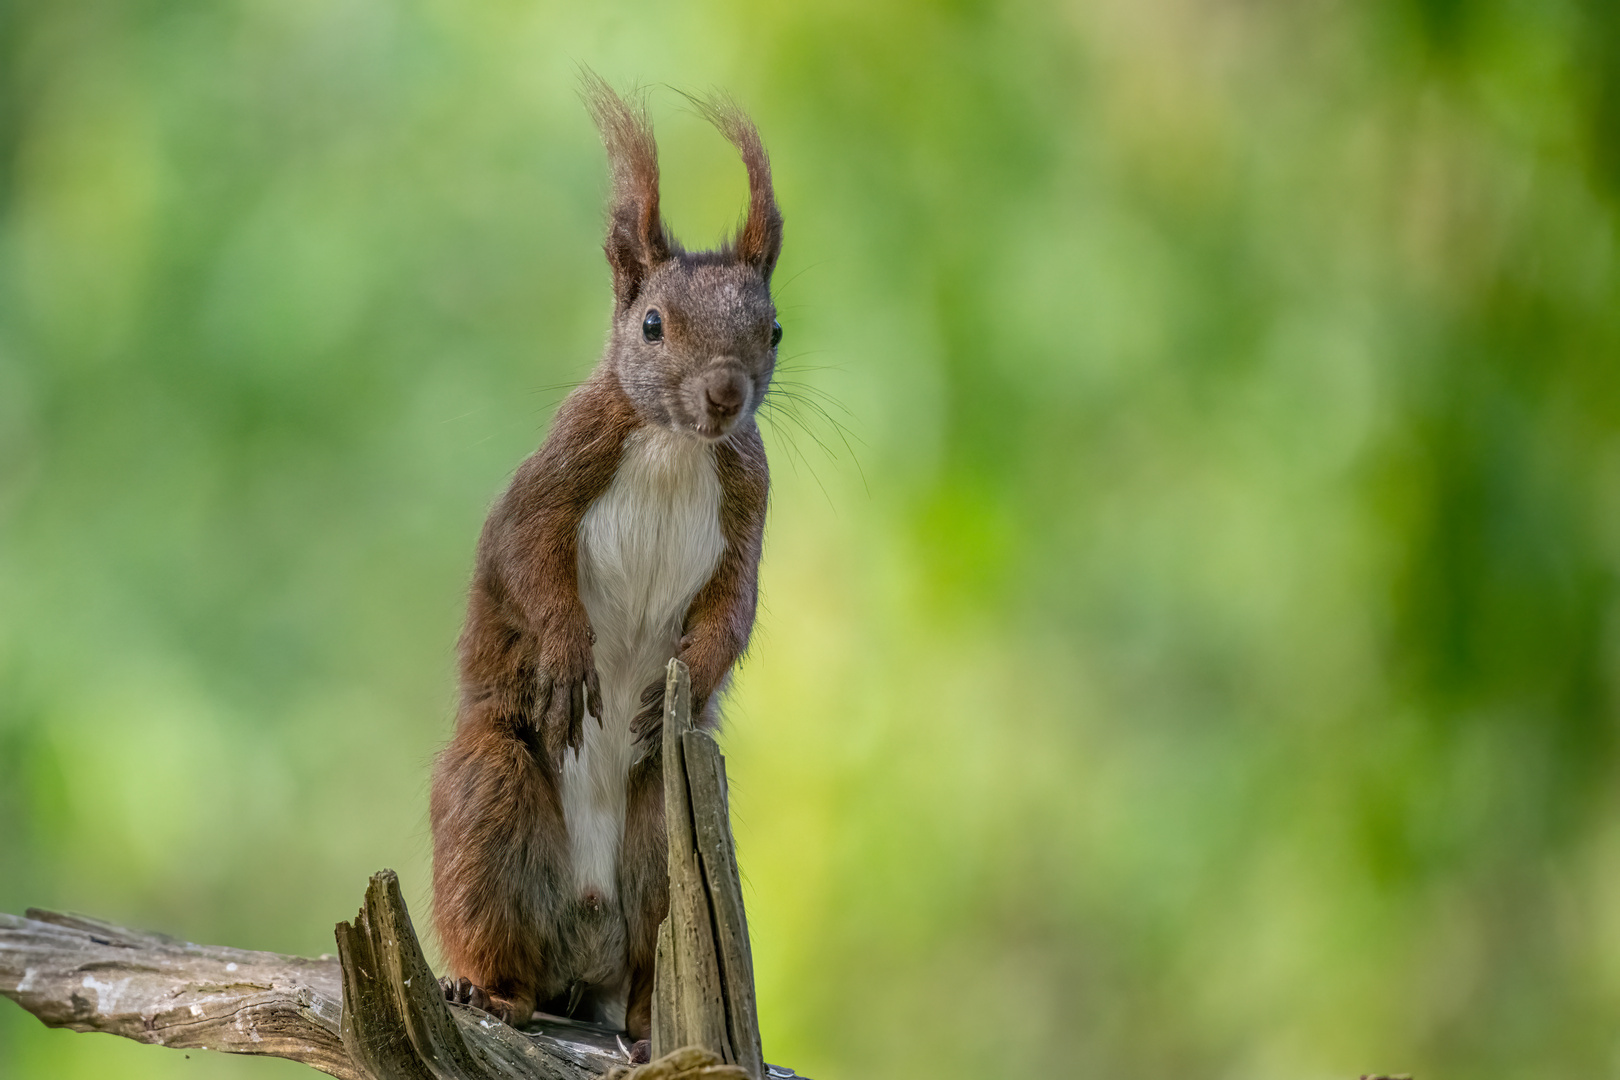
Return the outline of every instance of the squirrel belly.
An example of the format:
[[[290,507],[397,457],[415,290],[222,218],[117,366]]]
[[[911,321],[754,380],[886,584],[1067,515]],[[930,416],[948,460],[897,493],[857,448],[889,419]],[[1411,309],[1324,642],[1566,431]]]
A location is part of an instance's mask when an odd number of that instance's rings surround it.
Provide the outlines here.
[[[661,681],[669,659],[677,654],[685,615],[695,595],[713,574],[726,547],[719,516],[722,493],[711,444],[648,425],[630,434],[612,484],[585,514],[578,531],[578,587],[596,636],[594,654],[601,690],[601,717],[587,715],[580,750],[564,752],[559,787],[577,896],[596,896],[611,905],[617,901],[620,842],[624,832],[627,777],[639,752],[630,729],[645,687]]]

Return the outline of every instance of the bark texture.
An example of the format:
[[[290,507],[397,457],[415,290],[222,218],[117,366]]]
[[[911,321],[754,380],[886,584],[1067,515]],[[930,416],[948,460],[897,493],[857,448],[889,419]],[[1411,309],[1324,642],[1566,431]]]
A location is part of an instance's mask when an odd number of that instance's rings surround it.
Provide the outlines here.
[[[31,909],[22,917],[0,913],[0,991],[49,1026],[103,1032],[155,1044],[290,1057],[340,1078],[363,1078],[344,1049],[340,1032],[342,982],[338,962],[331,958],[310,959],[222,947],[200,946],[83,917]]]

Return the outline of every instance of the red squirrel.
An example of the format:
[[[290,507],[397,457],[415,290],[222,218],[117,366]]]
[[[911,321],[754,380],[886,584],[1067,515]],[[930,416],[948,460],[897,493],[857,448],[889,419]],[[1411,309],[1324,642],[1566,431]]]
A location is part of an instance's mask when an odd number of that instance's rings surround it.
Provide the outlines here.
[[[738,150],[747,169],[750,196],[746,217],[736,236],[716,251],[687,252],[660,218],[657,148],[644,104],[626,101],[589,73],[584,93],[607,150],[613,187],[605,250],[612,272],[614,306],[608,344],[593,374],[563,402],[540,449],[522,463],[483,528],[459,648],[460,699],[454,735],[436,761],[431,799],[435,923],[450,974],[442,981],[447,996],[519,1023],[539,1009],[623,1028],[635,1041],[649,1038],[656,934],[669,908],[660,747],[665,667],[673,656],[690,666],[694,714],[700,727],[718,725],[718,700],[753,628],[768,486],[767,462],[755,415],[771,383],[781,331],[769,287],[784,233],[766,153],[754,124],[729,102],[699,102],[699,109]]]

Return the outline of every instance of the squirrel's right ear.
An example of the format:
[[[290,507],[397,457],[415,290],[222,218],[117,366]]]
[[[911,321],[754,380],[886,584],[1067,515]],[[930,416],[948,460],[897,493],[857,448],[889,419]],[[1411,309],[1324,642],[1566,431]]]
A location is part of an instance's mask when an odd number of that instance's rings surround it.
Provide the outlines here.
[[[721,94],[706,98],[689,98],[701,114],[719,129],[740,153],[746,168],[749,182],[750,198],[745,220],[729,247],[731,254],[756,268],[768,285],[779,256],[783,237],[783,219],[775,200],[769,159],[755,125],[733,101]]]
[[[658,264],[670,258],[676,245],[663,224],[659,208],[659,174],[656,144],[644,102],[626,103],[603,79],[587,68],[581,72],[582,93],[606,147],[613,189],[605,251],[613,273],[615,297],[620,309],[633,303],[648,275]]]

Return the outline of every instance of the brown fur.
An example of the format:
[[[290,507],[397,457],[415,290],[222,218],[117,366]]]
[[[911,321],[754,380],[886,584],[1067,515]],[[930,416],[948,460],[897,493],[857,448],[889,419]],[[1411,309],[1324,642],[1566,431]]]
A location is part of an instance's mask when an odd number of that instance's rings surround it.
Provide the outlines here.
[[[740,150],[750,175],[750,209],[735,241],[715,252],[688,254],[670,235],[659,216],[657,148],[643,108],[627,104],[592,74],[585,75],[588,102],[608,151],[614,190],[604,248],[614,277],[615,310],[608,350],[591,378],[565,400],[542,447],[521,465],[482,530],[460,648],[461,698],[454,736],[437,761],[432,794],[435,923],[452,977],[463,997],[521,1021],[538,1005],[553,1010],[629,981],[627,1028],[636,1039],[648,1035],[656,931],[668,908],[661,763],[657,753],[663,685],[649,686],[633,728],[647,750],[629,772],[617,904],[575,893],[559,786],[559,766],[568,748],[579,748],[586,709],[601,710],[592,630],[578,585],[578,531],[585,513],[613,482],[629,435],[653,423],[712,442],[721,489],[720,526],[726,545],[717,568],[689,606],[677,654],[691,666],[695,709],[709,727],[718,722],[717,698],[747,644],[754,619],[768,485],[765,451],[752,415],[769,385],[775,359],[769,282],[780,247],[783,226],[771,192],[769,163],[753,125],[731,104],[708,104],[705,113]],[[642,323],[652,309],[664,316],[664,339],[646,341]]]

